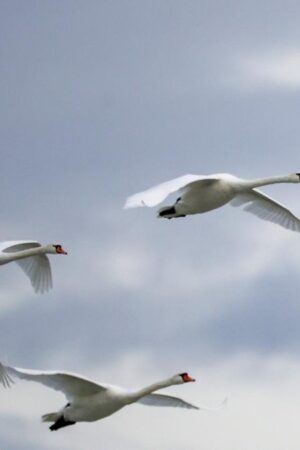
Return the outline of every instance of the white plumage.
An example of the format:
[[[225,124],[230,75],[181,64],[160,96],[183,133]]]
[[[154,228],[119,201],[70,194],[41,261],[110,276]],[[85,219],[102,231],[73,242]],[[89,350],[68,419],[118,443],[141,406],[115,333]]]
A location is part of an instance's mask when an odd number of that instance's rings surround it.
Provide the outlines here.
[[[13,261],[17,263],[29,278],[32,286],[36,293],[43,293],[52,288],[52,276],[50,263],[47,254],[66,254],[61,245],[52,244],[44,246],[35,241],[24,240],[22,241],[6,241],[0,243],[0,265],[3,265]]]
[[[214,174],[209,176],[195,175],[185,175],[158,185],[144,191],[128,197],[125,204],[125,208],[129,208],[145,206],[153,207],[165,200],[169,194],[179,191],[181,195],[173,205],[161,208],[158,212],[158,217],[163,217],[168,219],[206,212],[220,207],[228,203],[234,206],[242,206],[244,210],[251,213],[264,220],[270,221],[290,230],[300,232],[300,220],[290,211],[286,207],[255,188],[261,186],[279,183],[300,183],[300,174],[295,174],[252,180],[244,180],[229,174]]]
[[[187,373],[177,374],[167,379],[151,385],[145,388],[133,391],[120,387],[102,383],[100,384],[76,374],[66,372],[38,371],[7,366],[0,363],[0,381],[4,387],[9,387],[13,382],[15,377],[26,380],[40,383],[46,386],[64,393],[68,401],[67,405],[57,412],[49,413],[42,417],[43,421],[55,423],[49,429],[56,430],[65,426],[84,421],[96,421],[112,414],[127,405],[137,402],[145,405],[178,407],[192,409],[208,409],[206,408],[200,408],[179,398],[168,395],[158,394],[152,392],[170,386],[184,383],[194,381]]]

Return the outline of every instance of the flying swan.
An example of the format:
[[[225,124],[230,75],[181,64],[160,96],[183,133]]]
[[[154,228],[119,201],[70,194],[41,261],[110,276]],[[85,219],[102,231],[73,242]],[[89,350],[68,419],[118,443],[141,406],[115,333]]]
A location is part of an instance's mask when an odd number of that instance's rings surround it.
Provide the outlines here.
[[[262,186],[280,183],[300,183],[300,173],[290,175],[251,180],[244,180],[229,174],[215,174],[206,176],[200,175],[185,175],[163,183],[131,196],[127,198],[124,208],[129,208],[145,206],[152,207],[157,205],[163,201],[172,193],[180,191],[180,196],[173,205],[161,208],[158,212],[158,217],[163,217],[168,219],[206,212],[220,207],[228,203],[235,207],[240,206],[245,210],[264,220],[275,223],[290,230],[300,232],[300,220],[290,211],[283,205],[266,195],[256,188]]]
[[[17,368],[6,366],[0,363],[0,380],[4,387],[9,387],[14,382],[13,377],[37,382],[64,393],[68,402],[64,407],[57,412],[46,414],[42,416],[42,422],[54,422],[50,427],[51,431],[57,430],[63,427],[75,424],[77,422],[90,422],[99,420],[112,414],[124,407],[136,402],[146,405],[154,406],[177,407],[192,409],[210,409],[208,408],[200,408],[189,403],[179,398],[168,395],[158,394],[152,392],[174,385],[196,381],[186,373],[177,374],[167,379],[138,390],[132,391],[117,386],[106,384],[99,384],[75,374],[64,372],[39,371]],[[222,405],[226,403],[226,398]]]
[[[29,278],[32,285],[36,293],[42,293],[52,288],[52,278],[50,262],[46,254],[67,254],[60,244],[52,244],[44,246],[35,241],[23,240],[21,241],[10,241],[0,242],[0,265],[3,265],[13,261],[17,262],[21,268]]]

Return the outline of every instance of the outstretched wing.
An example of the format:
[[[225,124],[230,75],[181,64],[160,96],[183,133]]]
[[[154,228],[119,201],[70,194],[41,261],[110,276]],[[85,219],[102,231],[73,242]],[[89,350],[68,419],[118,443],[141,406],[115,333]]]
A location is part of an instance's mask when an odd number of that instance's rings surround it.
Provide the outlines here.
[[[283,205],[256,189],[253,189],[237,195],[230,203],[233,206],[242,206],[245,211],[249,212],[262,219],[279,225],[290,230],[300,232],[300,220],[290,211]]]
[[[45,255],[38,255],[34,256],[15,261],[21,268],[29,278],[32,286],[36,293],[44,293],[52,288],[52,276],[50,263],[48,257]]]
[[[168,195],[184,188],[189,184],[198,180],[210,179],[209,176],[194,175],[188,174],[168,181],[131,196],[127,198],[124,208],[126,209],[129,208],[140,207],[145,206],[152,207],[157,205],[167,198]]]
[[[12,253],[20,251],[27,250],[32,248],[41,247],[40,243],[36,241],[26,240],[20,240],[18,241],[8,241],[0,242],[0,252],[7,253]]]
[[[17,368],[6,366],[0,363],[0,381],[4,387],[9,387],[14,382],[13,378],[15,377],[26,380],[40,383],[55,390],[63,392],[69,401],[76,397],[92,395],[101,392],[107,388],[92,381],[75,374],[63,372],[40,371]]]
[[[43,254],[37,255],[15,261],[21,268],[29,278],[32,286],[36,293],[42,293],[52,288],[52,277],[51,268],[49,260],[47,256]],[[0,252],[7,253],[12,253],[38,247],[41,247],[41,244],[35,241],[8,241],[0,243]]]
[[[178,407],[190,409],[201,409],[179,398],[172,396],[161,394],[150,394],[138,400],[138,404],[139,403],[150,406],[171,407]]]
[[[161,394],[150,394],[137,401],[140,403],[150,406],[173,407],[177,407],[191,409],[210,411],[217,411],[224,408],[227,404],[228,399],[226,397],[220,405],[214,408],[204,407],[199,407],[189,403],[179,398],[167,395]]]

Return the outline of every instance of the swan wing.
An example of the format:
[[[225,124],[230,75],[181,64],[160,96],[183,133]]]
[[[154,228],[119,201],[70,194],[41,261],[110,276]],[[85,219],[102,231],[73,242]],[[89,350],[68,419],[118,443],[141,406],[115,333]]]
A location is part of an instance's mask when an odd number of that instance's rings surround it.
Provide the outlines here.
[[[31,249],[32,248],[41,247],[41,244],[36,241],[24,240],[22,240],[17,241],[8,241],[0,242],[0,253],[11,253],[19,251]]]
[[[161,394],[150,394],[138,400],[138,404],[139,403],[150,406],[173,407],[178,407],[190,409],[202,409],[185,401],[179,398],[172,396]]]
[[[42,255],[37,255],[29,257],[15,261],[21,268],[29,278],[32,286],[36,293],[43,293],[48,290],[52,288],[52,276],[50,263],[48,257],[44,254]]]
[[[39,371],[27,369],[17,368],[6,366],[0,363],[0,381],[5,388],[10,386],[14,381],[14,377],[26,380],[40,383],[55,390],[63,392],[69,401],[75,397],[87,396],[95,394],[107,389],[107,388],[92,381],[75,374],[65,372]]]
[[[46,255],[36,255],[15,261],[21,268],[29,278],[31,283],[36,293],[42,293],[52,288],[52,279],[51,268],[49,260]],[[0,243],[0,253],[6,254],[7,253],[12,253],[25,250],[28,250],[32,248],[41,247],[41,244],[36,241],[8,241]]]
[[[161,394],[150,394],[137,401],[140,403],[150,406],[176,407],[191,409],[210,411],[217,411],[227,406],[228,399],[226,397],[220,405],[214,408],[205,407],[203,406],[199,407],[189,403],[179,398],[167,395]]]
[[[167,198],[168,195],[182,189],[186,188],[190,183],[200,180],[210,179],[210,176],[205,176],[188,174],[183,176],[176,178],[155,186],[148,189],[139,193],[133,195],[127,198],[124,208],[126,209],[129,208],[140,207],[145,206],[152,207],[157,205]]]
[[[233,206],[242,206],[244,210],[251,213],[264,220],[275,223],[289,230],[300,232],[300,220],[290,211],[283,205],[256,189],[254,189],[239,194],[229,203]]]

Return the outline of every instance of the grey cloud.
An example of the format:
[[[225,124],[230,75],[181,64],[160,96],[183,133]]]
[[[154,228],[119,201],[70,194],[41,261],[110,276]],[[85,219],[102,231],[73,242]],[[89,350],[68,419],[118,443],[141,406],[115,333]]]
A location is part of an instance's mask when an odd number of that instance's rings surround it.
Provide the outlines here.
[[[239,57],[274,47],[299,48],[298,6],[293,2],[210,2],[153,2],[127,1],[76,3],[29,2],[23,3],[11,1],[3,4],[0,30],[2,55],[0,131],[1,139],[1,239],[36,239],[44,243],[60,241],[69,251],[68,258],[51,257],[55,289],[42,297],[34,295],[25,276],[13,265],[1,268],[0,319],[1,357],[18,366],[53,368],[80,370],[83,363],[92,370],[102,361],[104,371],[129,352],[151,355],[155,372],[180,366],[191,367],[229,359],[246,352],[271,358],[284,351],[298,362],[298,277],[297,250],[299,237],[229,207],[204,215],[176,221],[160,221],[155,218],[155,209],[122,210],[126,196],[181,174],[227,172],[248,178],[300,171],[298,109],[298,93],[277,89],[242,90],[227,82],[236,69],[234,65]],[[266,187],[266,192],[293,209],[299,215],[297,185]],[[42,444],[39,432],[32,429],[31,450],[47,448],[49,435]],[[0,437],[0,448],[23,450],[27,444]],[[141,449],[139,438],[126,441]],[[112,427],[114,436],[121,422],[116,421]],[[77,440],[69,433],[70,445]],[[231,440],[225,432],[227,448]]]

